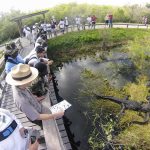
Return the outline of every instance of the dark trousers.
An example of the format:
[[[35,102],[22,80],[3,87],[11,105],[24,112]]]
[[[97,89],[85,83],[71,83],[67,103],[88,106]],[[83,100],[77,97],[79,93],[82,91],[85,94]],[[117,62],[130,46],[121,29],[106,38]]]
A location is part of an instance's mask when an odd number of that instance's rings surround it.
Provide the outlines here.
[[[31,122],[41,127],[42,130],[43,128],[42,121],[40,120],[36,120],[32,121],[28,118],[30,122]]]

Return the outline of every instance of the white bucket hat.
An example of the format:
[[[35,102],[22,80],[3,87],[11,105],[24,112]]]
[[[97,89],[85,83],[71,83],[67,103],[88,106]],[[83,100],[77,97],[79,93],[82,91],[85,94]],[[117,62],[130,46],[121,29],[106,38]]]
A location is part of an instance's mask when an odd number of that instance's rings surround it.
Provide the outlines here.
[[[38,71],[37,69],[26,64],[19,64],[15,66],[11,69],[11,71],[7,74],[6,79],[6,81],[8,84],[17,86],[26,84],[34,80],[38,75]]]

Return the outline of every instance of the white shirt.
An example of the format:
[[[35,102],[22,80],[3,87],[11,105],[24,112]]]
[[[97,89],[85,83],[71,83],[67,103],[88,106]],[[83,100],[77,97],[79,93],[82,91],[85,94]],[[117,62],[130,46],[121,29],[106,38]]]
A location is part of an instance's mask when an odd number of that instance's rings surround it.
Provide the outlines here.
[[[51,24],[49,23],[45,26],[47,26],[47,31],[51,31]]]
[[[75,17],[77,18],[74,20],[76,20],[76,24],[80,24],[81,19],[79,17]]]
[[[91,19],[91,17],[87,17],[87,21],[89,24],[92,20]]]
[[[17,125],[16,129],[12,132],[12,134],[8,136],[5,140],[1,141],[0,142],[0,150],[27,150],[27,148],[29,144],[29,139],[27,138],[23,138],[20,134],[19,129],[23,127],[19,120],[11,113],[7,110],[0,108],[0,115],[5,115],[6,119],[5,117],[6,121],[5,119],[6,125],[4,122],[3,125],[1,121],[0,126],[0,130],[1,132],[4,128],[5,126],[5,128],[9,126],[7,125],[11,125],[9,124],[14,120],[16,121]]]
[[[59,26],[61,29],[64,28],[65,23],[63,22],[65,21],[61,20],[60,19]]]
[[[48,58],[43,58],[43,57],[38,58],[35,50],[35,48],[24,58],[24,62],[26,59],[28,59],[28,58],[33,58],[33,59],[29,60],[29,62],[28,62],[29,65],[32,65],[35,66],[38,62],[40,62],[41,59],[44,60],[44,62],[46,62],[47,63],[49,60]],[[34,58],[33,58],[34,57]],[[36,58],[35,58],[36,57]]]
[[[23,33],[24,32],[26,36],[30,34],[31,34],[31,29],[28,27],[27,27],[23,29]]]
[[[67,25],[69,25],[68,20],[69,19],[65,19],[65,25],[69,26]]]
[[[41,24],[41,28],[42,27],[44,31],[47,31],[47,26],[44,22],[44,24]]]

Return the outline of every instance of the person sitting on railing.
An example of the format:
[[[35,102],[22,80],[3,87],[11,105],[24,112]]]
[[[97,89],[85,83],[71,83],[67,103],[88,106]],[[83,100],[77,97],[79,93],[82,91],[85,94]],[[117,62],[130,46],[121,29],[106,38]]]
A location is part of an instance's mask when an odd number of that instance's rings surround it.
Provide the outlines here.
[[[38,142],[38,138],[32,145],[31,142],[31,136],[33,132],[34,129],[30,128],[31,129],[27,128],[27,129],[22,126],[21,122],[17,119],[15,115],[13,114],[8,110],[0,108],[0,142],[0,149],[3,150],[34,150],[38,150],[39,143]]]
[[[39,97],[35,97],[28,88],[28,86],[30,86],[32,82],[33,81],[37,78],[38,74],[38,70],[37,69],[26,64],[19,64],[17,65],[11,69],[11,72],[7,74],[6,78],[6,82],[11,85],[12,85],[13,98],[15,103],[19,110],[20,110],[25,113],[29,120],[34,123],[39,124],[39,121],[44,120],[54,119],[54,118],[63,116],[64,115],[64,111],[59,111],[61,112],[51,114],[49,108],[45,107],[40,103],[38,102],[42,99]]]
[[[6,48],[4,56],[5,62],[5,72],[8,73],[10,72],[12,67],[20,63],[24,63],[24,61],[22,57],[18,54],[18,50],[14,42],[11,43],[6,45],[5,48]]]

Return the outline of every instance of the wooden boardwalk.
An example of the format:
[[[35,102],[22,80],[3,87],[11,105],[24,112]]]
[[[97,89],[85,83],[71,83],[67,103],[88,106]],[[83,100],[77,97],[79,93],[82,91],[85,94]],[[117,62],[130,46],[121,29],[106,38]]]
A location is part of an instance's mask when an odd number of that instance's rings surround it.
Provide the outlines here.
[[[72,150],[72,148],[67,135],[64,125],[63,118],[59,118],[55,120],[52,120],[42,121],[43,126],[43,130],[42,131],[41,127],[32,123],[27,119],[26,115],[19,110],[18,109],[14,103],[13,98],[11,87],[12,86],[8,85],[3,79],[3,85],[1,88],[2,94],[0,99],[1,101],[1,107],[6,109],[13,113],[22,123],[24,127],[32,127],[35,129],[39,130],[42,137],[43,136],[45,139],[45,143],[41,144],[40,143],[39,150]],[[53,83],[51,80],[49,87],[49,93],[48,93],[46,98],[43,103],[46,107],[50,107],[52,102],[52,104],[56,104],[57,102],[57,101],[54,89]],[[23,47],[23,49],[21,50],[21,54],[23,58],[24,57],[34,48],[32,44],[31,46],[25,38],[22,38],[21,40]]]

